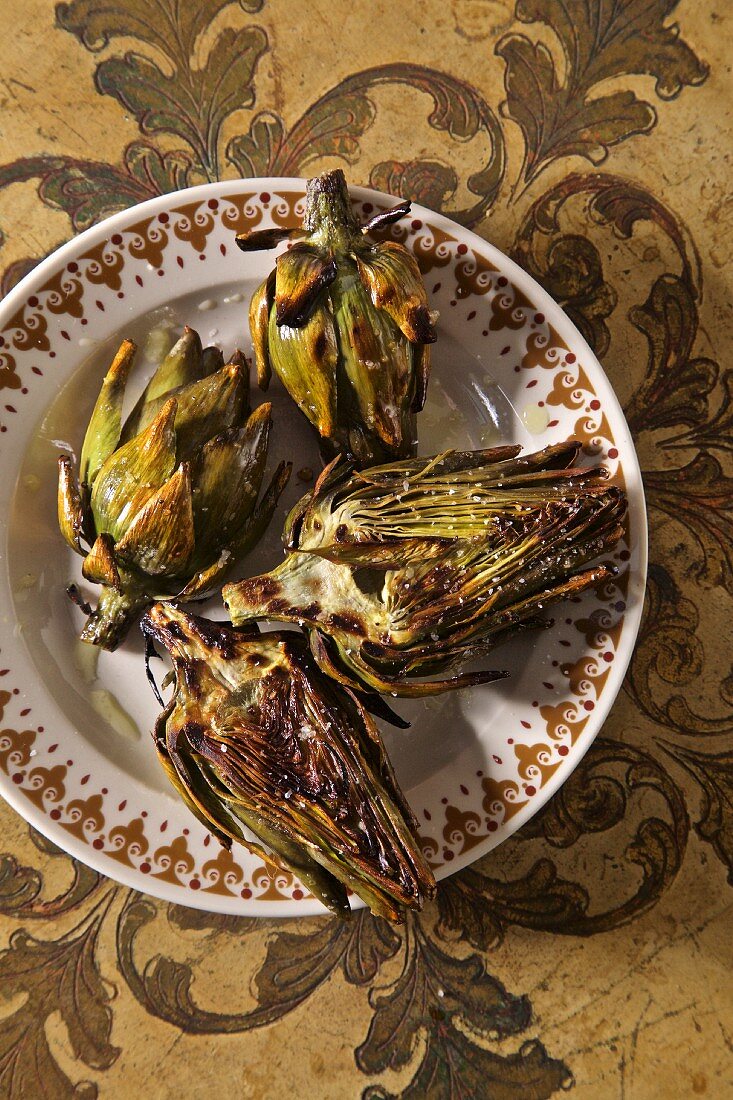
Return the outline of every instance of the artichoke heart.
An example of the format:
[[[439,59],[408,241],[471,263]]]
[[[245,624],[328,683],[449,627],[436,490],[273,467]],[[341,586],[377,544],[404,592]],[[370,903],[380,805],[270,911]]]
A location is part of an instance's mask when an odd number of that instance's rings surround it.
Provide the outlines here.
[[[61,531],[69,545],[85,559],[81,570],[86,580],[103,586],[98,606],[90,615],[81,635],[85,641],[113,650],[121,641],[135,617],[156,598],[200,598],[217,587],[228,567],[254,545],[266,527],[291,470],[281,463],[258,505],[272,423],[269,403],[249,413],[249,363],[236,351],[226,365],[218,348],[203,349],[198,334],[188,327],[159,366],[124,424],[122,416],[123,400],[136,349],[132,341],[124,340],[104,379],[81,449],[78,481],[69,455],[59,459],[58,514]]]
[[[270,573],[224,587],[223,596],[235,625],[263,618],[302,623],[309,634],[312,651],[324,671],[355,688],[417,697],[503,676],[493,671],[459,674],[436,680],[414,679],[457,670],[470,659],[483,656],[513,629],[543,624],[541,612],[551,602],[572,596],[615,575],[615,566],[596,560],[612,550],[622,535],[627,503],[623,490],[607,482],[605,468],[576,466],[580,445],[571,441],[521,457],[514,446],[471,452],[449,452],[430,458],[411,459],[358,472],[344,460],[336,459],[289,514],[284,533],[288,557]]]
[[[414,255],[398,242],[370,242],[366,232],[397,220],[410,211],[409,201],[377,215],[363,227],[357,223],[341,169],[308,181],[303,227],[290,230],[257,230],[237,236],[237,242],[244,251],[274,247],[288,237],[297,238],[277,260],[275,269],[253,295],[250,310],[250,326],[260,386],[266,389],[273,370],[318,434],[326,459],[343,452],[357,467],[414,455],[417,441],[416,418],[425,401],[429,364],[429,345],[436,340],[434,316],[428,308],[426,293]]]
[[[313,661],[305,637],[295,632],[240,632],[160,603],[153,606],[141,621],[146,636],[166,648],[173,663],[175,690],[155,725],[154,740],[163,768],[193,813],[228,848],[234,840],[271,859],[273,854],[297,874],[305,886],[331,910],[345,917],[350,911],[346,888],[358,894],[376,914],[399,922],[405,907],[417,909],[435,892],[434,878],[413,835],[417,825],[396,781],[375,725],[357,696],[325,677]]]

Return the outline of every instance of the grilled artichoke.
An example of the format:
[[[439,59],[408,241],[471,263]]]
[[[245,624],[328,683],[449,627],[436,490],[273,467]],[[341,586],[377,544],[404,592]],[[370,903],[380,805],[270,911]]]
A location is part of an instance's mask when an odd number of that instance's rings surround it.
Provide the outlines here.
[[[343,171],[335,170],[308,182],[303,229],[269,229],[240,234],[236,241],[243,251],[274,247],[286,238],[300,238],[277,259],[275,269],[254,294],[250,309],[250,325],[259,382],[266,390],[273,369],[319,435],[326,459],[343,452],[358,466],[414,455],[416,443],[416,414],[424,405],[429,367],[429,345],[437,338],[416,259],[404,246],[394,242],[371,243],[365,235],[370,230],[397,220],[411,209],[407,201],[359,226],[352,209]]]
[[[621,489],[607,484],[605,468],[576,468],[579,445],[571,442],[518,458],[518,446],[408,460],[359,472],[336,459],[290,513],[283,538],[291,554],[270,573],[224,587],[223,595],[235,625],[260,618],[299,622],[307,629],[319,666],[346,685],[404,696],[420,696],[503,675],[496,672],[466,674],[431,682],[413,679],[456,669],[467,660],[484,654],[516,627],[540,625],[540,611],[552,601],[571,596],[614,575],[613,565],[591,563],[614,546],[621,536],[627,500]]]
[[[433,896],[436,882],[411,832],[417,825],[397,784],[376,728],[357,696],[325,677],[314,664],[303,635],[293,632],[244,633],[182,612],[169,605],[155,604],[141,620],[146,636],[165,647],[173,662],[176,691],[155,724],[154,737],[160,761],[190,810],[228,848],[234,839],[263,855],[262,843],[292,869],[317,898],[337,914],[348,915],[347,887],[357,893],[375,913],[398,922],[404,907],[419,909],[424,898]]]
[[[97,609],[91,613],[81,635],[85,641],[113,650],[121,641],[135,616],[155,598],[200,598],[216,586],[230,564],[256,542],[266,526],[290,472],[283,463],[257,505],[267,454],[271,417],[267,403],[249,415],[248,362],[236,351],[226,366],[218,349],[203,349],[198,335],[188,327],[155,373],[123,426],[121,413],[126,384],[136,351],[133,343],[124,340],[104,380],[83,442],[78,482],[69,456],[59,458],[58,514],[61,531],[71,547],[84,557],[83,577],[104,586]]]

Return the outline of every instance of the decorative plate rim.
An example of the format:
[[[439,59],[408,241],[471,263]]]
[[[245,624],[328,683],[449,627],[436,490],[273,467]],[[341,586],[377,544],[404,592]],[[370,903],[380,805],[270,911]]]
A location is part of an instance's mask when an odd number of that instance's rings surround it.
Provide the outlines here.
[[[614,422],[614,433],[624,455],[624,477],[633,480],[637,500],[633,518],[638,566],[629,576],[629,594],[615,658],[611,664],[598,704],[568,754],[538,791],[501,828],[438,869],[436,877],[440,880],[465,868],[507,839],[538,812],[572,774],[599,733],[620,690],[635,645],[642,616],[648,559],[648,525],[641,473],[634,445],[619,401],[597,357],[575,325],[549,294],[521,267],[489,241],[442,214],[413,203],[412,214],[478,252],[511,280],[511,284],[543,312],[561,339],[581,351],[583,363]],[[271,917],[322,915],[326,912],[315,899],[244,902],[240,897],[208,893],[143,875],[140,871],[126,866],[55,822],[45,810],[24,798],[9,776],[0,770],[0,794],[26,821],[69,854],[113,880],[166,901],[214,912]],[[261,177],[220,181],[170,192],[122,210],[75,236],[46,257],[0,301],[0,328],[5,326],[18,308],[53,276],[61,273],[69,262],[92,247],[108,240],[115,232],[180,205],[229,197],[241,192],[304,190],[306,180],[298,177]],[[358,201],[382,204],[395,202],[395,197],[372,189],[353,186],[349,191]],[[0,516],[0,526],[7,528],[6,516]]]

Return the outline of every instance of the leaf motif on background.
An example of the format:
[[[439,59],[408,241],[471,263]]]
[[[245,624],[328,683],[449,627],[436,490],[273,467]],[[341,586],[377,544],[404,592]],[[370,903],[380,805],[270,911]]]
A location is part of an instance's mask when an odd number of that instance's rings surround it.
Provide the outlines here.
[[[223,932],[240,938],[255,930],[261,930],[268,925],[260,918],[239,916],[200,909],[169,903],[167,909],[167,920],[176,928],[183,931],[202,932],[207,933],[207,938],[214,938]]]
[[[402,1100],[428,1096],[446,1100],[485,1095],[519,1100],[531,1084],[533,1097],[548,1097],[570,1077],[565,1065],[548,1057],[540,1044],[525,1044],[517,1054],[500,1054],[483,1046],[479,1039],[490,1037],[492,1041],[523,1033],[529,1025],[532,1011],[527,997],[510,994],[499,980],[488,974],[478,954],[462,959],[451,956],[425,935],[419,923],[410,917],[406,926],[405,957],[402,974],[385,993],[371,995],[375,1012],[365,1041],[356,1051],[357,1066],[366,1074],[375,1075],[390,1070],[404,1070],[420,1051],[420,1060],[412,1080],[400,1095]],[[392,1096],[378,1085],[365,1090],[364,1096],[374,1098]]]
[[[43,257],[24,257],[8,265],[2,272],[0,276],[0,298],[5,296],[24,278],[35,268]]]
[[[321,926],[306,932],[277,932],[269,941],[265,961],[255,980],[260,1001],[269,1004],[288,1004],[289,1009],[304,1001],[341,965],[347,982],[354,985],[366,985],[375,979],[383,964],[395,956],[402,945],[402,938],[386,921],[374,917],[364,908],[353,913],[350,923],[328,919]]]
[[[608,351],[610,335],[606,322],[617,304],[617,292],[605,279],[598,249],[587,236],[563,230],[562,217],[572,202],[585,204],[582,216],[592,224],[607,225],[622,239],[630,239],[638,222],[651,222],[667,236],[680,257],[681,267],[679,281],[683,281],[690,301],[689,311],[696,321],[694,302],[698,297],[699,258],[693,244],[673,213],[642,187],[630,181],[607,173],[576,174],[568,176],[540,197],[531,207],[518,230],[511,252],[512,257],[545,287],[568,314],[597,353],[602,356]]]
[[[449,938],[464,923],[473,946],[483,949],[502,940],[506,929],[513,925],[568,935],[591,935],[624,925],[655,905],[674,880],[682,864],[690,827],[682,792],[658,761],[648,754],[623,743],[599,738],[566,782],[540,812],[519,831],[516,838],[439,888],[440,934]],[[592,901],[597,872],[590,864],[586,881],[574,882],[561,876],[554,861],[543,854],[520,879],[499,879],[488,870],[502,864],[515,865],[510,853],[522,844],[541,840],[540,852],[547,852],[547,847],[569,850],[579,841],[599,832],[608,833],[603,849],[618,862],[638,868],[636,885],[629,897],[612,895],[612,906],[600,908]],[[651,794],[659,800],[660,811],[651,813],[647,804]]]
[[[104,881],[99,873],[60,851],[60,856],[72,865],[73,871],[71,883],[56,897],[49,899],[42,898],[44,882],[42,873],[35,868],[20,865],[11,854],[0,855],[0,913],[11,914],[28,918],[45,919],[57,917],[70,911],[92,894]]]
[[[588,909],[589,897],[587,891],[579,884],[560,878],[551,860],[543,858],[537,861],[522,878],[504,882],[494,878],[490,879],[479,871],[468,869],[442,884],[437,895],[440,918],[437,931],[441,938],[451,939],[459,935],[477,949],[484,951],[502,941],[507,927],[511,924],[545,928],[549,925],[556,928],[567,921],[581,919]]]
[[[192,162],[185,154],[173,153],[161,154],[145,142],[135,142],[127,147],[122,166],[68,157],[48,156],[22,159],[0,167],[0,189],[15,183],[35,179],[39,180],[38,193],[43,203],[53,209],[61,210],[68,216],[75,231],[81,231],[110,215],[161,193],[185,186]]]
[[[168,907],[168,917],[179,928],[198,931],[208,930],[213,937],[222,932],[240,934],[271,927],[279,929],[269,937],[265,958],[254,980],[258,1006],[248,1012],[212,1012],[198,1005],[192,993],[194,973],[189,965],[163,955],[155,955],[139,967],[135,949],[138,933],[159,916],[159,907],[151,900],[132,893],[118,920],[117,944],[120,969],[132,993],[148,1012],[192,1034],[235,1033],[270,1024],[291,1012],[306,1000],[341,966],[350,984],[363,985],[372,981],[383,963],[395,955],[403,942],[385,921],[377,921],[365,910],[357,911],[349,923],[328,919],[304,932],[279,931],[280,926],[265,924],[259,919],[234,918],[241,927],[232,927],[227,919],[211,913],[185,917],[183,907]]]
[[[225,27],[217,36],[206,58],[194,62],[201,37],[219,13],[232,4],[232,0],[203,0],[199,3],[171,4],[166,0],[137,0],[100,7],[94,0],[74,0],[57,8],[57,24],[77,36],[88,49],[99,50],[114,36],[130,36],[164,54],[173,70],[168,76],[156,61],[135,51],[101,61],[95,75],[98,91],[112,96],[134,115],[144,134],[171,133],[187,143],[208,180],[219,178],[219,138],[222,125],[231,113],[254,104],[253,76],[260,58],[267,48],[267,37],[261,26]],[[248,3],[240,5],[249,12],[258,11],[262,4]]]
[[[709,397],[715,386],[718,374],[718,365],[709,358],[691,357],[698,326],[697,307],[689,286],[685,281],[675,275],[665,274],[656,280],[645,303],[632,309],[629,314],[630,322],[643,333],[648,343],[648,357],[645,376],[625,408],[626,418],[632,433],[680,425],[699,426],[707,420]]]
[[[251,107],[255,99],[251,82],[257,63],[267,44],[266,36],[260,28],[248,27],[236,31],[228,27],[221,32],[203,69],[189,69],[189,79],[183,82],[177,70],[170,76],[165,75],[156,64],[139,54],[128,52],[121,58],[110,58],[99,65],[96,78],[99,91],[113,96],[137,118],[141,131],[146,134],[170,133],[180,138],[190,147],[208,179],[218,177],[218,142],[221,126],[228,115],[239,109]]]
[[[245,178],[251,178],[268,175],[273,171],[282,146],[285,132],[282,120],[274,113],[266,111],[257,114],[252,121],[248,133],[238,135],[229,142],[226,152],[227,159],[235,165],[240,175]]]
[[[602,357],[608,350],[610,336],[606,321],[617,305],[617,291],[604,279],[602,263],[597,248],[588,238],[575,234],[559,234],[543,239],[532,224],[532,211],[515,239],[511,256],[545,288],[565,311],[597,354]]]
[[[502,131],[493,111],[473,86],[446,73],[411,63],[395,63],[364,70],[346,78],[311,105],[286,133],[280,118],[267,111],[255,116],[248,134],[233,138],[227,148],[227,157],[242,175],[262,174],[285,175],[305,174],[313,163],[324,158],[336,157],[352,165],[360,153],[359,140],[375,122],[378,111],[371,94],[380,86],[401,85],[418,90],[431,98],[433,107],[428,119],[430,126],[462,144],[483,134],[489,140],[490,150],[485,166],[466,180],[467,190],[480,198],[472,207],[450,213],[452,217],[466,224],[477,222],[494,200],[504,174],[505,152]],[[415,198],[407,189],[416,182],[431,179],[431,195],[444,199],[448,180],[451,194],[455,188],[453,171],[427,159],[412,162],[399,175],[400,190],[392,193]]]
[[[16,859],[11,854],[5,854],[0,857],[0,912],[5,913],[18,912],[31,905],[40,892],[42,885],[42,878],[40,874],[35,868],[19,865]]]
[[[720,380],[721,398],[714,414],[701,418],[688,429],[678,435],[664,440],[665,449],[678,447],[725,452],[733,452],[733,370],[726,370]]]
[[[194,977],[191,966],[163,955],[156,955],[148,959],[140,970],[136,957],[135,947],[138,933],[156,919],[162,911],[154,901],[131,891],[118,919],[117,930],[117,956],[119,969],[133,995],[146,1011],[189,1033],[200,1034],[241,1032],[274,1021],[286,1013],[270,1006],[255,1008],[252,1012],[232,1013],[215,1012],[202,1009],[194,1000],[191,989]]]
[[[662,744],[667,752],[697,780],[703,790],[702,816],[695,828],[700,837],[710,843],[718,857],[728,869],[728,882],[733,886],[733,752],[729,750],[716,754],[708,754],[668,744]]]
[[[448,201],[455,193],[458,187],[458,177],[451,167],[436,161],[424,160],[416,160],[405,162],[391,160],[379,163],[372,168],[369,181],[370,186],[390,194],[408,196],[413,200],[431,209],[443,209]]]
[[[712,735],[730,732],[733,728],[733,713],[717,718],[693,712],[685,696],[678,692],[693,682],[702,673],[704,660],[703,646],[697,634],[701,619],[697,606],[684,596],[666,568],[652,561],[648,573],[644,614],[624,687],[635,703],[647,716],[668,730],[673,729],[683,734]],[[667,700],[661,699],[660,681],[674,690]],[[732,701],[721,688],[721,696],[726,704]]]
[[[504,115],[518,124],[526,141],[522,177],[528,184],[552,161],[563,156],[579,155],[598,165],[606,159],[610,148],[631,136],[648,132],[655,125],[656,113],[652,105],[631,91],[599,92],[597,86],[609,79],[635,75],[654,76],[656,94],[665,100],[676,96],[684,86],[701,84],[707,77],[708,68],[679,36],[678,26],[664,24],[678,0],[622,0],[600,5],[581,0],[517,0],[516,17],[526,23],[541,22],[553,30],[563,53],[564,75],[562,82],[553,56],[543,42],[534,42],[522,34],[511,33],[500,40],[495,51],[506,62]]]
[[[109,1006],[111,996],[100,977],[95,958],[98,935],[106,910],[98,907],[86,920],[58,940],[38,940],[20,928],[11,935],[10,946],[0,954],[0,996],[24,994],[25,998],[18,1009],[0,1020],[0,1095],[11,1097],[52,1097],[56,1100],[71,1100],[82,1095],[94,1097],[97,1086],[72,1083],[53,1057],[45,1032],[47,1020],[58,1012],[66,1029],[73,1056],[90,1068],[101,1070],[112,1065],[120,1053],[110,1042],[112,1016]]]
[[[397,1095],[379,1086],[369,1086],[362,1094],[362,1100],[470,1100],[485,1097],[495,1100],[545,1100],[560,1091],[569,1089],[573,1083],[572,1074],[562,1062],[550,1057],[541,1043],[535,1040],[523,1043],[517,1052],[499,1055],[476,1044],[458,1028],[435,1028],[436,1038],[428,1045],[416,1075],[404,1090]]]
[[[723,586],[729,594],[733,594],[733,479],[724,473],[718,460],[710,454],[702,452],[681,469],[644,470],[643,475],[648,507],[664,513],[674,522],[682,525],[692,541],[699,549],[701,557],[697,570],[697,579],[709,587]]]
[[[352,919],[353,927],[348,938],[343,958],[343,969],[346,979],[350,984],[362,986],[371,983],[378,975],[382,966],[396,955],[402,946],[402,937],[387,921],[374,917],[365,910],[360,910]]]

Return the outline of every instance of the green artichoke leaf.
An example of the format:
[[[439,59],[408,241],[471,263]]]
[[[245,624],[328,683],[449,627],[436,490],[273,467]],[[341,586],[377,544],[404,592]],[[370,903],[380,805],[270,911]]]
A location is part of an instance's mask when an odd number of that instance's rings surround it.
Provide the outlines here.
[[[303,636],[286,632],[246,636],[224,626],[185,614],[169,605],[157,604],[144,616],[144,632],[167,649],[175,669],[175,705],[165,711],[156,728],[156,741],[164,743],[168,759],[199,812],[218,831],[240,841],[242,832],[231,828],[231,817],[237,818],[294,868],[323,903],[343,915],[346,908],[344,884],[357,891],[378,915],[400,921],[404,907],[420,908],[424,898],[434,895],[435,881],[410,830],[414,823],[387,761],[376,727],[357,699],[324,676],[310,656]],[[192,782],[192,769],[199,769],[200,781]]]
[[[138,436],[121,446],[109,456],[96,477],[91,496],[91,506],[97,533],[108,532],[117,543],[124,534],[132,520],[151,495],[171,477],[176,465],[176,434],[174,426],[177,405],[174,398],[163,404],[157,416]]]
[[[162,361],[151,378],[127,419],[122,430],[122,443],[130,440],[146,427],[157,414],[163,402],[176,391],[202,377],[204,373],[203,351],[201,341],[197,332],[186,325],[183,334]]]
[[[116,556],[146,575],[174,577],[183,575],[193,553],[195,540],[190,470],[189,463],[182,463],[168,481],[153,493],[134,517],[116,546]]]
[[[80,555],[85,553],[81,543],[87,536],[86,532],[87,520],[81,497],[81,491],[73,472],[71,459],[65,455],[59,458],[58,463],[59,475],[57,501],[58,518],[60,530],[68,545]]]
[[[203,349],[202,356],[202,377],[207,376],[221,369],[224,365],[224,357],[221,349],[216,346],[208,346]]]
[[[414,421],[410,413],[414,382],[410,345],[402,337],[388,313],[375,308],[356,271],[344,262],[331,289],[335,328],[340,356],[339,363],[347,382],[348,393],[343,394],[344,403],[358,410],[358,420],[368,427],[390,451],[399,453],[404,446],[410,452],[414,443]]]
[[[167,400],[175,398],[177,409],[175,421],[178,461],[187,460],[194,457],[205,443],[216,434],[240,423],[248,413],[249,388],[246,361],[242,357],[208,376],[196,380],[169,394],[167,398],[160,397],[148,402],[140,414],[140,430],[144,430],[156,417]]]
[[[271,428],[271,405],[267,402],[254,411],[243,426],[233,427],[215,436],[204,445],[192,472],[194,525],[196,532],[197,557],[207,561],[215,547],[227,546],[244,519],[249,516],[257,500],[267,458],[268,444]]]
[[[272,372],[272,365],[268,347],[270,316],[274,300],[276,274],[274,270],[254,293],[250,302],[249,315],[249,323],[258,382],[260,389],[266,391],[270,383]]]
[[[278,324],[273,310],[270,315],[268,344],[270,360],[285,388],[307,418],[322,436],[331,436],[336,430],[337,423],[335,378],[338,359],[338,348],[330,305],[326,303],[314,310],[306,323],[296,328]]]
[[[101,467],[117,446],[120,439],[122,409],[127,380],[134,361],[136,346],[132,341],[123,340],[105,377],[85,435],[80,458],[80,478],[83,484],[91,487]]]
[[[299,327],[307,322],[323,290],[334,281],[338,269],[334,257],[302,243],[294,245],[276,260],[275,299],[276,323],[293,328]]]
[[[112,587],[119,593],[122,589],[121,579],[114,554],[114,542],[109,534],[103,533],[95,541],[82,566],[82,573],[85,579]]]
[[[387,241],[353,252],[360,278],[376,309],[386,311],[408,340],[413,343],[428,344],[435,342],[437,337],[431,313],[428,307],[425,287],[414,255],[399,243]]]

